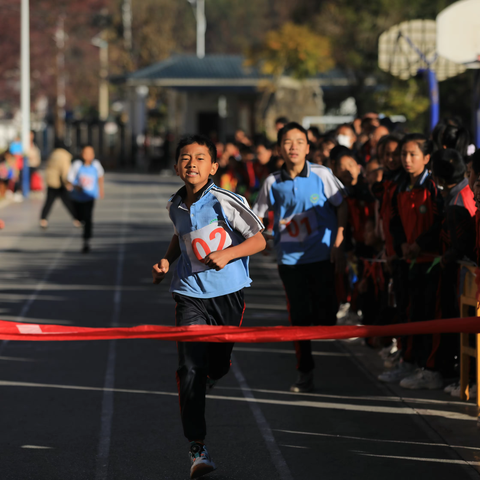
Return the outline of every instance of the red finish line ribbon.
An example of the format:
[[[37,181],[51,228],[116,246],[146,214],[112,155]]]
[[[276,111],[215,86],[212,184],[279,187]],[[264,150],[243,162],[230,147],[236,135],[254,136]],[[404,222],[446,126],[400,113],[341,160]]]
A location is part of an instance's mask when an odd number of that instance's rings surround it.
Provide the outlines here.
[[[138,338],[192,342],[208,342],[223,343],[227,342],[250,343],[266,343],[305,340],[324,339],[345,339],[357,337],[397,336],[424,334],[447,333],[480,333],[480,318],[476,317],[447,319],[381,326],[348,326],[274,327],[243,327],[198,325],[179,327],[148,325],[120,328],[97,328],[42,324],[17,323],[9,321],[0,321],[0,340],[41,341],[69,341],[92,340],[133,339]]]

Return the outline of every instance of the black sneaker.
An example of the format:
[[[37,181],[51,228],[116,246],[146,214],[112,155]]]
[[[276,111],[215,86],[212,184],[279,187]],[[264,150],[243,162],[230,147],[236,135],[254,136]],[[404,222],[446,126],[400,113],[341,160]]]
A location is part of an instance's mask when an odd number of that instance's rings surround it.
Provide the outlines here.
[[[309,371],[311,372],[306,373],[298,371],[298,376],[296,382],[290,387],[290,391],[296,393],[305,393],[312,392],[314,388],[313,379],[313,370]]]
[[[90,252],[90,248],[89,244],[84,244],[83,248],[82,249],[82,253],[84,253],[85,254]]]
[[[191,442],[190,447],[190,455],[191,463],[190,478],[195,479],[212,472],[217,468],[211,459],[206,449],[205,445],[202,445],[195,442]]]

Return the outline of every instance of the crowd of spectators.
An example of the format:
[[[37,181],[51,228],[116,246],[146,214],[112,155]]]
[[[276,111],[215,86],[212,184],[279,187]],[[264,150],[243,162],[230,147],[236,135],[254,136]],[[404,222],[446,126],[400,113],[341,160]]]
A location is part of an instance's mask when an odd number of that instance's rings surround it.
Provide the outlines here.
[[[461,287],[462,264],[478,264],[479,222],[477,208],[480,197],[480,153],[471,142],[469,133],[458,118],[443,119],[430,136],[407,132],[376,114],[370,113],[350,123],[339,125],[336,129],[323,133],[314,126],[307,131],[310,144],[309,161],[329,168],[342,184],[349,212],[349,219],[343,247],[347,262],[347,270],[336,278],[336,290],[339,301],[338,324],[387,324],[459,317],[459,291]],[[454,334],[420,335],[404,338],[368,338],[367,345],[380,351],[386,365],[385,372],[378,378],[383,382],[398,383],[405,388],[445,388],[448,393],[459,396],[459,337]],[[221,187],[243,195],[254,205],[262,184],[269,174],[281,168],[283,162],[277,145],[260,135],[250,138],[240,130],[224,144],[217,144],[219,167],[215,181]],[[278,118],[277,130],[287,123],[287,118]],[[470,396],[476,396],[476,386],[471,385]]]

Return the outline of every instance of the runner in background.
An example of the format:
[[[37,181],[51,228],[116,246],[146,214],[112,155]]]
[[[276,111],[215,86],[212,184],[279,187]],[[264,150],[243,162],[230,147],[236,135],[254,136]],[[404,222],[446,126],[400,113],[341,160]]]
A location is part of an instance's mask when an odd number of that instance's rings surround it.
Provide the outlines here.
[[[84,224],[82,253],[90,253],[90,240],[92,236],[93,228],[93,211],[96,199],[100,198],[104,198],[104,170],[101,164],[95,157],[95,151],[91,145],[85,145],[81,151],[81,159],[74,161],[67,176],[67,187],[71,192],[76,218]]]
[[[307,132],[299,123],[291,122],[284,126],[278,133],[278,144],[284,163],[281,170],[270,175],[266,180],[261,190],[253,211],[263,219],[267,219],[269,210],[274,212],[274,240],[280,276],[285,288],[291,324],[295,326],[324,325],[335,325],[336,321],[337,304],[334,283],[335,268],[340,271],[345,270],[345,261],[342,246],[343,234],[347,219],[347,208],[342,195],[343,185],[336,179],[328,168],[310,163],[306,159],[309,149]],[[314,386],[314,364],[310,341],[295,342],[298,376],[290,391],[298,393],[313,391]]]
[[[71,166],[72,155],[66,149],[62,141],[56,141],[56,147],[47,160],[45,173],[45,177],[47,186],[47,196],[41,213],[40,226],[45,229],[48,227],[48,217],[51,209],[56,199],[60,198],[68,211],[74,220],[74,225],[80,228],[81,224],[76,218],[76,214],[68,191],[66,187],[67,183],[67,176]]]
[[[217,187],[208,177],[215,175],[218,168],[216,146],[207,137],[196,135],[181,140],[177,148],[175,171],[185,184],[169,201],[167,208],[174,227],[174,233],[169,247],[163,259],[153,266],[152,274],[154,283],[161,283],[174,261],[179,259],[173,278],[170,290],[176,303],[176,326],[199,325],[241,325],[245,308],[243,288],[250,286],[248,257],[263,250],[266,243],[262,235],[263,225],[249,207],[245,198]],[[230,371],[232,343],[177,342],[179,365],[177,371],[177,381],[184,434],[190,443],[190,455],[191,463],[190,478],[197,478],[217,469],[207,451],[204,442],[206,436],[205,401],[207,383],[211,386]]]

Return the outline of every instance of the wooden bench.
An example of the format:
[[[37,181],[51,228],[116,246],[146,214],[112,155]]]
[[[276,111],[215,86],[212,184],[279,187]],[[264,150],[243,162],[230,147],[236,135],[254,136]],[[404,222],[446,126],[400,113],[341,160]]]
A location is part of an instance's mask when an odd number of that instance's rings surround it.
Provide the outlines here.
[[[480,355],[476,353],[480,351],[480,334],[475,334],[475,347],[470,347],[469,337],[469,333],[460,333],[460,396],[461,400],[469,400],[469,389],[470,367],[471,358],[476,358],[477,378],[477,389],[480,385]],[[475,268],[470,266],[464,266],[462,269],[462,275],[465,273],[463,269],[467,269],[464,279],[463,291],[460,297],[460,317],[469,317],[470,307],[474,307],[476,312],[476,316],[480,316],[480,305],[477,301],[477,286],[475,282]],[[480,395],[477,394],[477,400],[478,414],[480,414]]]

